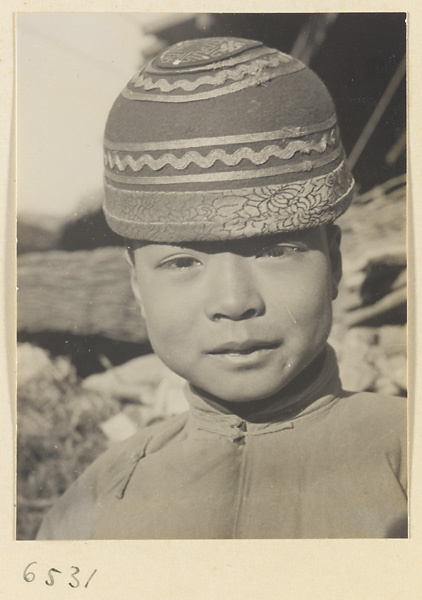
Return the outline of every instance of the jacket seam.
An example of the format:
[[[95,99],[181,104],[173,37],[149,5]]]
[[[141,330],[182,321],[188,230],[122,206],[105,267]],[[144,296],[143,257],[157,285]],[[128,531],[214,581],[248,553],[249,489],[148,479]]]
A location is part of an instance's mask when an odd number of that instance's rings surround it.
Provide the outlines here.
[[[246,466],[247,458],[247,454],[249,445],[245,437],[243,437],[244,443],[242,453],[240,470],[239,479],[239,483],[237,493],[237,504],[234,519],[232,533],[232,539],[237,539],[237,535],[236,535],[238,527],[240,514],[243,504],[243,492],[245,480]]]

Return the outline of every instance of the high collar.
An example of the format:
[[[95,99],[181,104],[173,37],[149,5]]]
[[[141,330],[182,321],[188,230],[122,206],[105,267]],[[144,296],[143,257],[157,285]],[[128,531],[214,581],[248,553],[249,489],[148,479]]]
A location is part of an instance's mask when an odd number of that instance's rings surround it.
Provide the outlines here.
[[[241,417],[235,414],[225,412],[214,404],[210,404],[207,400],[189,386],[187,390],[187,398],[190,406],[189,417],[190,426],[194,429],[210,432],[229,437],[235,440],[250,435],[264,434],[294,427],[294,421],[304,417],[316,411],[322,410],[338,398],[341,389],[341,385],[335,352],[331,346],[327,345],[321,370],[318,375],[300,390],[290,394],[281,391],[271,404],[263,403],[263,407],[247,417]]]

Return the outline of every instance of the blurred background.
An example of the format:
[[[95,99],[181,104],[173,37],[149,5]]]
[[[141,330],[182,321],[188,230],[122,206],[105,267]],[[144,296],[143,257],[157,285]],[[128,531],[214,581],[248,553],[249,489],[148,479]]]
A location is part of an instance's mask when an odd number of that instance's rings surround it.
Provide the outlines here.
[[[17,539],[33,539],[45,511],[98,454],[142,427],[186,409],[182,380],[170,372],[152,353],[146,330],[130,289],[129,276],[120,239],[109,230],[102,214],[102,136],[107,114],[115,98],[141,65],[167,46],[184,39],[228,35],[258,39],[270,46],[294,55],[312,67],[328,86],[335,100],[342,138],[359,190],[352,208],[339,220],[343,230],[344,273],[330,341],[337,351],[344,387],[406,396],[406,25],[404,13],[196,14],[188,13],[20,13],[17,20],[18,252],[18,333]]]

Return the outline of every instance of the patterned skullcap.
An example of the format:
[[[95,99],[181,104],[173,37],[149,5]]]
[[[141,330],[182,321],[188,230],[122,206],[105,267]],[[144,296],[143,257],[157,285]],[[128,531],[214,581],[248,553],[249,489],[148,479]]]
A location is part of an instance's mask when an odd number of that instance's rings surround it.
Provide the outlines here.
[[[105,215],[110,226],[115,232],[128,238],[164,242],[234,239],[309,228],[333,222],[351,203],[354,181],[346,165],[332,99],[319,78],[299,60],[256,41],[236,38],[210,38],[185,41],[170,47],[143,67],[128,84],[114,103],[107,122],[105,134]]]

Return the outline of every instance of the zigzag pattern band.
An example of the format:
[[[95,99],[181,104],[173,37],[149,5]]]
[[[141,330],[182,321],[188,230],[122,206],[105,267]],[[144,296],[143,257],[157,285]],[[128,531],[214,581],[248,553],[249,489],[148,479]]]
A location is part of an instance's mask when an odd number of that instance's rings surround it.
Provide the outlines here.
[[[190,102],[218,97],[239,91],[254,86],[261,85],[278,77],[288,75],[304,69],[306,65],[291,63],[285,66],[275,68],[270,72],[262,72],[250,76],[245,80],[237,81],[231,84],[208,91],[182,95],[168,95],[156,93],[142,92],[138,92],[127,87],[122,92],[122,96],[130,100],[140,100],[157,102],[180,103]]]
[[[169,93],[179,88],[185,91],[192,91],[203,85],[219,86],[224,84],[227,80],[240,81],[247,75],[257,75],[264,69],[268,67],[275,68],[281,64],[286,62],[284,58],[275,54],[267,58],[257,59],[248,64],[242,64],[232,69],[228,69],[225,71],[220,71],[214,75],[207,75],[200,77],[194,81],[183,79],[170,83],[166,79],[161,79],[154,81],[149,77],[145,77],[142,73],[136,78],[132,82],[135,88],[142,88],[146,91],[158,89],[163,93]]]
[[[189,183],[230,181],[238,181],[244,179],[255,179],[265,177],[270,177],[282,174],[301,173],[311,171],[316,168],[324,166],[333,162],[344,152],[340,145],[333,151],[318,159],[308,160],[292,165],[285,165],[260,169],[218,172],[210,173],[154,177],[150,176],[131,176],[119,175],[106,168],[105,173],[107,179],[121,183],[129,184],[162,185]]]
[[[310,154],[311,150],[322,154],[330,146],[336,142],[334,129],[329,133],[325,133],[319,141],[309,141],[297,140],[290,142],[284,149],[277,145],[266,146],[259,151],[255,151],[249,147],[239,148],[231,154],[222,149],[214,149],[207,156],[203,156],[196,151],[189,151],[184,156],[180,157],[167,153],[156,159],[149,154],[144,154],[135,160],[130,154],[120,158],[116,153],[105,152],[105,165],[112,169],[116,166],[119,171],[125,171],[128,167],[134,172],[140,172],[146,165],[155,171],[159,170],[168,165],[178,170],[184,170],[192,163],[202,168],[207,169],[213,166],[218,159],[228,166],[237,166],[244,158],[258,166],[266,163],[272,156],[284,160],[290,159],[297,153]]]

